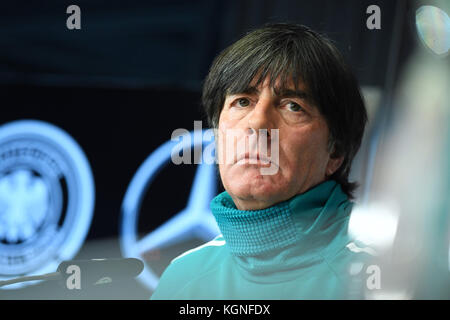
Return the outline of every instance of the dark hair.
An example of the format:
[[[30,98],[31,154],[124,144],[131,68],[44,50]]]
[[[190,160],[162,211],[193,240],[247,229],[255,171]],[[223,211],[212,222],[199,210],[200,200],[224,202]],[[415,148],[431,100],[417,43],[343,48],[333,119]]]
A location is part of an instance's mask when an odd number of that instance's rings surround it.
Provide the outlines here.
[[[343,190],[349,197],[353,197],[352,192],[358,187],[357,183],[348,181],[352,161],[360,146],[367,119],[367,115],[363,99],[356,79],[340,53],[330,40],[323,36],[302,25],[290,24],[269,24],[248,34],[227,48],[216,57],[206,78],[203,89],[202,103],[207,115],[210,127],[217,127],[220,114],[227,94],[241,92],[248,88],[252,80],[257,87],[269,76],[271,88],[278,80],[284,88],[291,79],[296,87],[302,80],[312,100],[326,120],[330,132],[329,149],[333,157],[345,156],[343,162],[339,168],[330,178],[340,183]]]

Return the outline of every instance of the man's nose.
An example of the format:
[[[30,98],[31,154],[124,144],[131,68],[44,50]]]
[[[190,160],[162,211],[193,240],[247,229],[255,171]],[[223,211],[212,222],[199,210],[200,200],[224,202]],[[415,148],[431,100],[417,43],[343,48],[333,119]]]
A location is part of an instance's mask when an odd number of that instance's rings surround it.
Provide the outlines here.
[[[258,133],[259,130],[263,129],[267,130],[268,134],[270,134],[270,129],[274,129],[274,111],[273,102],[269,99],[260,99],[252,111],[248,116],[248,129],[252,130],[253,130],[253,133]]]

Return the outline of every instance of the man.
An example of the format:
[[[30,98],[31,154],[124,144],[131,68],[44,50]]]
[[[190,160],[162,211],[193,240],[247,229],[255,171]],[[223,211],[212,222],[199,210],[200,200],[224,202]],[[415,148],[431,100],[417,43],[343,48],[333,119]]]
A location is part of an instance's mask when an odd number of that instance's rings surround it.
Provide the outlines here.
[[[210,124],[217,129],[216,143],[219,155],[227,154],[229,161],[219,161],[220,178],[226,191],[212,199],[211,208],[222,234],[215,239],[174,259],[165,271],[151,299],[316,299],[351,298],[351,282],[349,268],[356,255],[347,235],[347,227],[352,204],[350,200],[356,185],[348,181],[351,163],[360,145],[367,119],[365,107],[356,81],[337,50],[328,39],[303,26],[288,24],[271,24],[250,33],[223,51],[214,61],[204,85],[203,102]],[[231,130],[238,133],[233,144],[257,136],[257,144],[231,154],[223,142]],[[277,143],[277,155],[263,156],[259,148],[263,139],[268,146]],[[276,170],[270,174],[263,174],[261,169],[276,165]]]

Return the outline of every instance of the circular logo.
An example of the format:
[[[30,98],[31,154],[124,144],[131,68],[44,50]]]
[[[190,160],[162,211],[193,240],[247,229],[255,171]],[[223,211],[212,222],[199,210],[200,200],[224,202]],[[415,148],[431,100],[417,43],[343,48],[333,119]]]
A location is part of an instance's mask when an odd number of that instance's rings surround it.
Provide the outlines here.
[[[54,272],[61,261],[73,259],[84,241],[91,223],[94,205],[95,191],[93,176],[88,160],[79,145],[66,132],[55,126],[45,122],[33,120],[21,120],[8,123],[0,126],[0,278],[6,279],[24,275],[33,275]],[[18,288],[20,284],[3,287],[6,288]]]

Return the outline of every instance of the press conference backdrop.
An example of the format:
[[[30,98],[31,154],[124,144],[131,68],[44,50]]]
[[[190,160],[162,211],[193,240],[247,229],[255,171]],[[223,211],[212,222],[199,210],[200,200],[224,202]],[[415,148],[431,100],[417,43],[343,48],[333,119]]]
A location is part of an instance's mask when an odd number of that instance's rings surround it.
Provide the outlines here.
[[[0,8],[0,95],[2,107],[0,125],[0,279],[54,271],[61,260],[138,256],[147,263],[141,277],[126,290],[116,294],[115,298],[145,299],[150,296],[163,270],[175,256],[213,237],[218,231],[207,211],[208,199],[222,190],[214,166],[171,164],[166,143],[176,128],[194,129],[194,120],[206,122],[200,104],[202,82],[215,55],[246,32],[267,22],[294,22],[307,25],[333,39],[357,75],[368,103],[370,121],[352,176],[363,183],[359,193],[362,199],[371,154],[369,148],[376,128],[374,124],[380,104],[389,102],[386,86],[393,86],[415,40],[409,19],[417,7],[413,2],[395,1],[143,1],[34,1],[1,3]],[[63,295],[56,296],[54,287],[47,283],[32,283],[0,289],[0,298],[71,298]],[[81,30],[70,30],[66,27],[67,7],[75,3],[81,10]],[[374,3],[382,11],[381,29],[368,29],[366,8]],[[189,216],[187,208],[197,208],[204,216]],[[175,217],[184,223],[173,222]],[[207,221],[200,225],[194,221]]]

